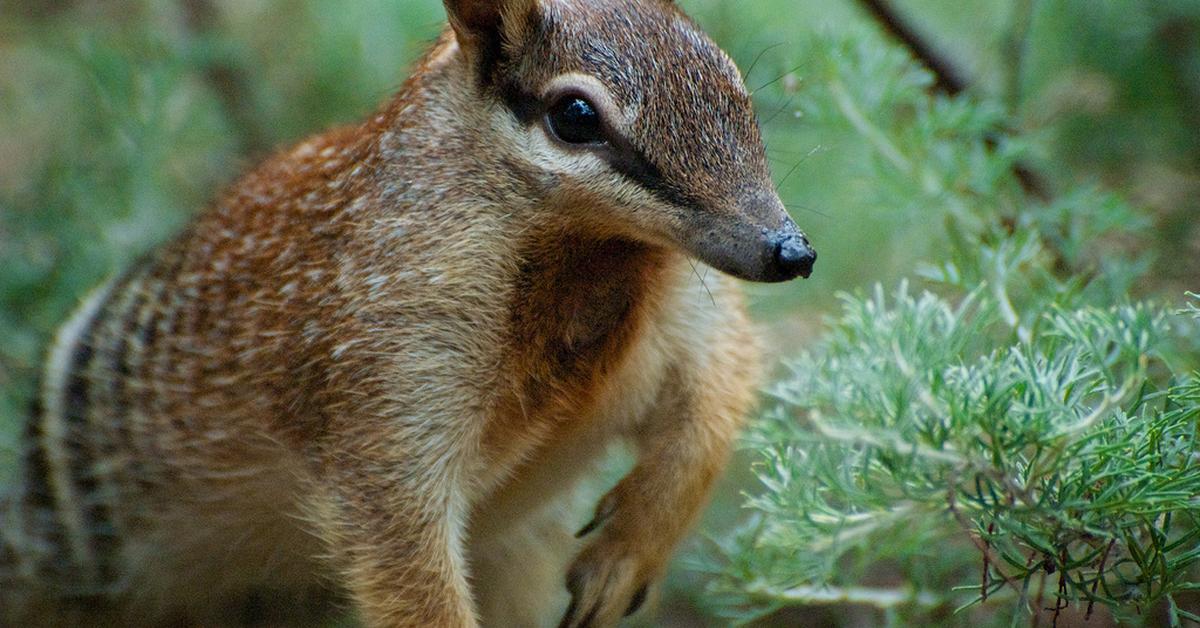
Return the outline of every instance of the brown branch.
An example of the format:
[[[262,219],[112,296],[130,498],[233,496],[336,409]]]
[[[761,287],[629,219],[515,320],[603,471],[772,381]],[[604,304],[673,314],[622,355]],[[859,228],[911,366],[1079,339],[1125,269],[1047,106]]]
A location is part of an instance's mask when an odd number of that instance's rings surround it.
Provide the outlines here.
[[[1025,586],[1028,587],[1034,577],[1035,569],[1032,569],[1035,559],[1039,557],[1039,553],[1035,550],[1030,553],[1025,564],[1025,568],[1027,573]],[[1032,609],[1031,627],[1037,628],[1041,602],[1041,596],[1039,592],[1037,600]],[[1022,599],[1028,608],[1028,599],[1024,590],[1022,594]]]
[[[986,543],[971,532],[971,522],[958,510],[957,503],[956,483],[952,481],[948,487],[947,496],[949,510],[972,542],[981,553],[985,561],[991,564],[996,574],[1008,585],[1019,594],[1022,588],[1001,569],[993,553],[990,544]]]
[[[1021,101],[1027,54],[1030,44],[1030,33],[1037,0],[1014,0],[1010,26],[1002,45],[1005,54],[1010,60],[1005,77],[1004,95],[1010,111],[1016,111]]]
[[[860,3],[886,31],[905,45],[919,61],[933,73],[937,90],[950,95],[957,95],[966,90],[969,85],[962,72],[924,40],[911,25],[906,22],[885,0],[859,0]]]
[[[1093,584],[1091,592],[1091,598],[1089,599],[1085,616],[1085,620],[1089,620],[1093,613],[1095,601],[1099,585],[1104,576],[1104,571],[1109,555],[1116,543],[1115,538],[1110,541],[1101,557],[1097,571],[1097,577]]]
[[[988,527],[988,537],[985,541],[985,546],[989,551],[989,553],[985,553],[983,563],[981,582],[981,602],[986,602],[988,597],[990,558],[990,550],[991,546],[990,539],[995,530],[995,524],[993,520]]]
[[[933,74],[935,90],[951,96],[959,95],[971,86],[966,74],[928,42],[885,0],[858,0],[859,4],[876,20],[885,31],[898,40],[912,53],[915,58]],[[1016,160],[1012,166],[1012,172],[1025,193],[1044,202],[1054,198],[1047,178],[1027,164]],[[1003,139],[1001,133],[993,131],[984,136],[984,140],[989,149],[995,150]]]
[[[1068,555],[1065,545],[1061,551],[1060,561],[1062,566],[1059,570],[1059,576],[1052,625],[1053,628],[1057,628],[1060,615],[1062,610],[1068,607],[1070,603],[1066,600],[1067,590],[1066,580]]]
[[[1040,628],[1040,625],[1045,596],[1046,580],[1047,573],[1044,570],[1039,576],[1039,581],[1038,594],[1034,604],[1032,628]]]

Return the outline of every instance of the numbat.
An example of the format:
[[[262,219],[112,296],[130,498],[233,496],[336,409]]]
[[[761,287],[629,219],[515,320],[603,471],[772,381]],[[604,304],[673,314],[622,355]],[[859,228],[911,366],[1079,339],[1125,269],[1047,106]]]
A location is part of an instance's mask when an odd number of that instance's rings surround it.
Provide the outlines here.
[[[740,279],[776,282],[810,274],[816,256],[774,192],[750,98],[732,61],[667,0],[445,0],[451,24],[396,96],[368,121],[309,139],[248,173],[175,239],[90,296],[59,334],[47,362],[39,408],[30,422],[19,481],[0,514],[0,609],[4,625],[223,625],[260,622],[271,608],[352,607],[367,626],[517,626],[560,621],[562,626],[612,626],[639,607],[704,504],[756,393],[759,355],[734,281],[693,267],[694,260]],[[636,463],[593,511],[572,521],[581,538],[553,568],[556,582],[537,592],[531,558],[508,542],[541,526],[535,513],[574,485],[610,442],[631,442]],[[551,619],[517,598],[545,597]]]

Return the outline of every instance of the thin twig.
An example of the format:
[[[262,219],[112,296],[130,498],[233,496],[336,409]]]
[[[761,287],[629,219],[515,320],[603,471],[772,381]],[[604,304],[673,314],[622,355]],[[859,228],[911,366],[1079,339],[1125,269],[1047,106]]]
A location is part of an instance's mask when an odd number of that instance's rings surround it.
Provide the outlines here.
[[[1021,100],[1024,75],[1025,63],[1029,46],[1029,37],[1036,7],[1036,0],[1014,0],[1012,12],[1011,25],[1005,43],[1006,54],[1010,61],[1006,78],[1006,98],[1010,114],[1014,114]]]
[[[1034,612],[1032,628],[1040,628],[1041,615],[1044,603],[1046,580],[1046,572],[1043,570],[1039,578],[1038,594],[1034,606]]]
[[[1066,594],[1066,581],[1067,571],[1066,567],[1068,559],[1067,550],[1063,547],[1060,558],[1061,564],[1059,571],[1059,576],[1052,624],[1053,628],[1057,628],[1059,618],[1062,610],[1067,607]]]
[[[915,590],[890,589],[859,587],[799,586],[781,590],[765,587],[749,587],[748,591],[753,595],[793,605],[850,604],[864,605],[884,609],[907,605],[914,605],[922,607],[936,607],[943,603],[942,599],[930,592]]]
[[[1089,620],[1092,615],[1099,585],[1104,576],[1104,571],[1107,559],[1116,542],[1115,538],[1110,541],[1101,557],[1098,567],[1096,580],[1093,583],[1092,589],[1085,616],[1085,620]]]
[[[1037,571],[1031,568],[1037,555],[1036,551],[1030,553],[1025,564],[1026,575],[1023,579],[1023,585],[1020,597],[1018,603],[1018,608],[1024,608],[1028,610],[1030,608],[1028,594],[1029,587]],[[1019,616],[1019,612],[1014,612],[1011,621],[1011,628],[1016,628]],[[1037,610],[1033,610],[1033,614],[1036,619]]]
[[[988,550],[984,555],[981,582],[981,602],[986,602],[988,597],[990,559],[990,549],[991,551],[990,539],[995,530],[995,522],[990,522],[988,528],[988,537],[985,541],[985,546]]]
[[[890,34],[897,39],[933,74],[936,90],[952,96],[962,94],[970,85],[964,73],[918,34],[886,0],[857,0],[867,12]],[[1029,195],[1043,201],[1047,201],[1053,198],[1048,181],[1043,175],[1021,161],[1014,161],[1011,170],[1024,191]],[[985,135],[984,140],[989,149],[995,150],[1001,142],[1001,136],[994,131]]]
[[[875,149],[899,171],[906,174],[912,174],[914,166],[884,132],[871,122],[854,101],[846,87],[841,80],[835,79],[829,85],[830,92],[835,102],[842,114],[855,130],[873,145]]]
[[[947,491],[949,509],[971,541],[983,555],[985,560],[993,564],[995,573],[1009,586],[1019,594],[1022,589],[999,567],[999,563],[995,558],[989,545],[984,543],[971,532],[971,524],[963,514],[958,510],[955,484],[952,480]]]
[[[887,32],[900,41],[933,73],[936,86],[938,90],[951,95],[956,95],[966,90],[968,83],[962,72],[924,40],[885,0],[859,0],[860,4],[874,17]]]

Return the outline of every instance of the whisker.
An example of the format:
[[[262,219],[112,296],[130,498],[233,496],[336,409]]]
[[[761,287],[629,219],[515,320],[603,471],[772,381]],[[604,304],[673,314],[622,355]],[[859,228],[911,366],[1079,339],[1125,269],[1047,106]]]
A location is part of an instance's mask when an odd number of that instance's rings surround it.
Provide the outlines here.
[[[793,101],[794,101],[796,97],[795,93],[785,100],[785,102],[767,119],[763,123],[764,125],[769,124],[781,113],[786,109],[788,109]]]
[[[789,170],[785,175],[776,185],[777,188],[782,188],[783,186],[788,180],[798,169],[805,161],[807,158],[807,156],[797,161]]]
[[[791,69],[768,82],[751,91],[752,96],[756,94],[763,89],[776,83],[805,65],[803,62]]]
[[[784,205],[788,210],[797,209],[806,211],[827,219],[833,219],[833,216],[829,214],[807,206],[796,203],[790,203],[785,201]]]
[[[748,79],[751,74],[759,62],[767,52],[784,45],[784,42],[780,42],[775,44],[770,45],[766,48],[760,51],[744,74],[744,78]]]
[[[715,297],[714,297],[705,280],[699,273],[693,260],[689,257],[686,259],[691,267],[693,273],[700,282],[702,286],[708,295],[714,307],[716,307]]]
[[[797,169],[813,155],[822,149],[823,147],[818,144],[796,163],[788,172],[776,185],[777,188],[781,188]]]

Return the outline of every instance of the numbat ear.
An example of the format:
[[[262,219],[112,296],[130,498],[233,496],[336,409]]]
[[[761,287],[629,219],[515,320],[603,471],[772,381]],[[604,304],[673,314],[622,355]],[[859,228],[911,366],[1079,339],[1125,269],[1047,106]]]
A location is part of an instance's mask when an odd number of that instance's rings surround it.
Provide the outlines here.
[[[461,46],[476,55],[482,55],[489,60],[500,54],[503,43],[515,41],[532,25],[532,16],[538,5],[538,0],[443,0],[447,14]]]

